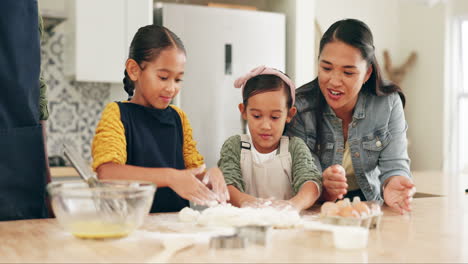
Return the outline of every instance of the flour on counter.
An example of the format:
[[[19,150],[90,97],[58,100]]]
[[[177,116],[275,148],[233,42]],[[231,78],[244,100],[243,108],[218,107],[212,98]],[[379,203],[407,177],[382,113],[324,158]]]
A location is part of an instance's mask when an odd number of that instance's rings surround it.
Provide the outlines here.
[[[301,218],[298,212],[294,210],[280,210],[272,207],[262,208],[255,208],[249,207],[241,208],[235,207],[229,204],[224,205],[220,205],[203,210],[199,216],[195,220],[199,225],[208,226],[229,226],[234,227],[251,225],[270,226],[282,228],[290,228],[301,224]],[[179,213],[179,218],[181,221],[190,219],[194,219],[195,213],[189,211],[195,211],[187,207]],[[194,218],[189,218],[193,216]]]

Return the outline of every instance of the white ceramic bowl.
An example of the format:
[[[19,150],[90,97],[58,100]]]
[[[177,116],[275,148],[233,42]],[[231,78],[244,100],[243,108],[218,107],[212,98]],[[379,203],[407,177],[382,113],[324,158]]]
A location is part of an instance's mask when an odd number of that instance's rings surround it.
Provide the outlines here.
[[[339,249],[361,249],[367,247],[368,243],[369,229],[357,226],[335,226],[333,229],[333,239],[335,247]]]

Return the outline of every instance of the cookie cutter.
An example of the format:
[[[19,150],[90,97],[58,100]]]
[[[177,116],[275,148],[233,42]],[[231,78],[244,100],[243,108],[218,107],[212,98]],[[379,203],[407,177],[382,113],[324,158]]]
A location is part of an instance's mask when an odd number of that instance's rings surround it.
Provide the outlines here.
[[[247,243],[247,239],[236,234],[232,235],[224,235],[212,237],[210,238],[209,247],[212,249],[238,249],[245,248]]]
[[[267,239],[269,231],[272,228],[269,226],[265,226],[247,225],[249,226],[245,226],[237,227],[236,230],[237,235],[244,238],[249,242],[255,243],[261,245],[266,245],[268,239]]]

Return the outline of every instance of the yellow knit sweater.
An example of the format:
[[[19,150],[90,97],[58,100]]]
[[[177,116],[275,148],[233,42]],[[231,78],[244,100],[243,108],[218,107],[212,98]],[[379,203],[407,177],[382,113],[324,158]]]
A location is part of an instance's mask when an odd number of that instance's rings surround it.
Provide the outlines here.
[[[122,122],[121,121],[120,110],[118,104],[114,102],[107,104],[103,112],[101,119],[98,124],[92,144],[93,169],[95,170],[102,164],[110,162],[118,164],[126,164],[127,156],[125,130]],[[185,166],[187,169],[200,167],[204,164],[204,158],[198,151],[196,148],[196,143],[192,136],[192,129],[186,114],[178,107],[170,105],[180,116],[183,129],[183,154]]]

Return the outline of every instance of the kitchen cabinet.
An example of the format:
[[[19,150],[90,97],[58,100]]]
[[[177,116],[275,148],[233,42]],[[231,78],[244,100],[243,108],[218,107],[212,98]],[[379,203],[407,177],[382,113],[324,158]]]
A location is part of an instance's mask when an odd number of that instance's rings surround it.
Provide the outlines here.
[[[181,4],[157,3],[155,7],[155,23],[160,24],[168,28],[181,38],[186,48],[187,56],[184,79],[179,95],[175,98],[174,103],[182,108],[187,114],[192,126],[194,138],[198,142],[197,147],[203,156],[208,167],[216,166],[222,144],[230,135],[245,133],[238,108],[238,104],[242,102],[241,90],[233,87],[234,80],[259,65],[264,65],[285,71],[285,15],[278,13],[220,8]]]
[[[73,77],[76,81],[121,83],[124,75],[124,67],[128,54],[128,50],[133,37],[139,27],[153,23],[153,0],[67,0],[67,11],[68,13],[66,43],[66,51],[64,60],[65,66],[65,74]]]

